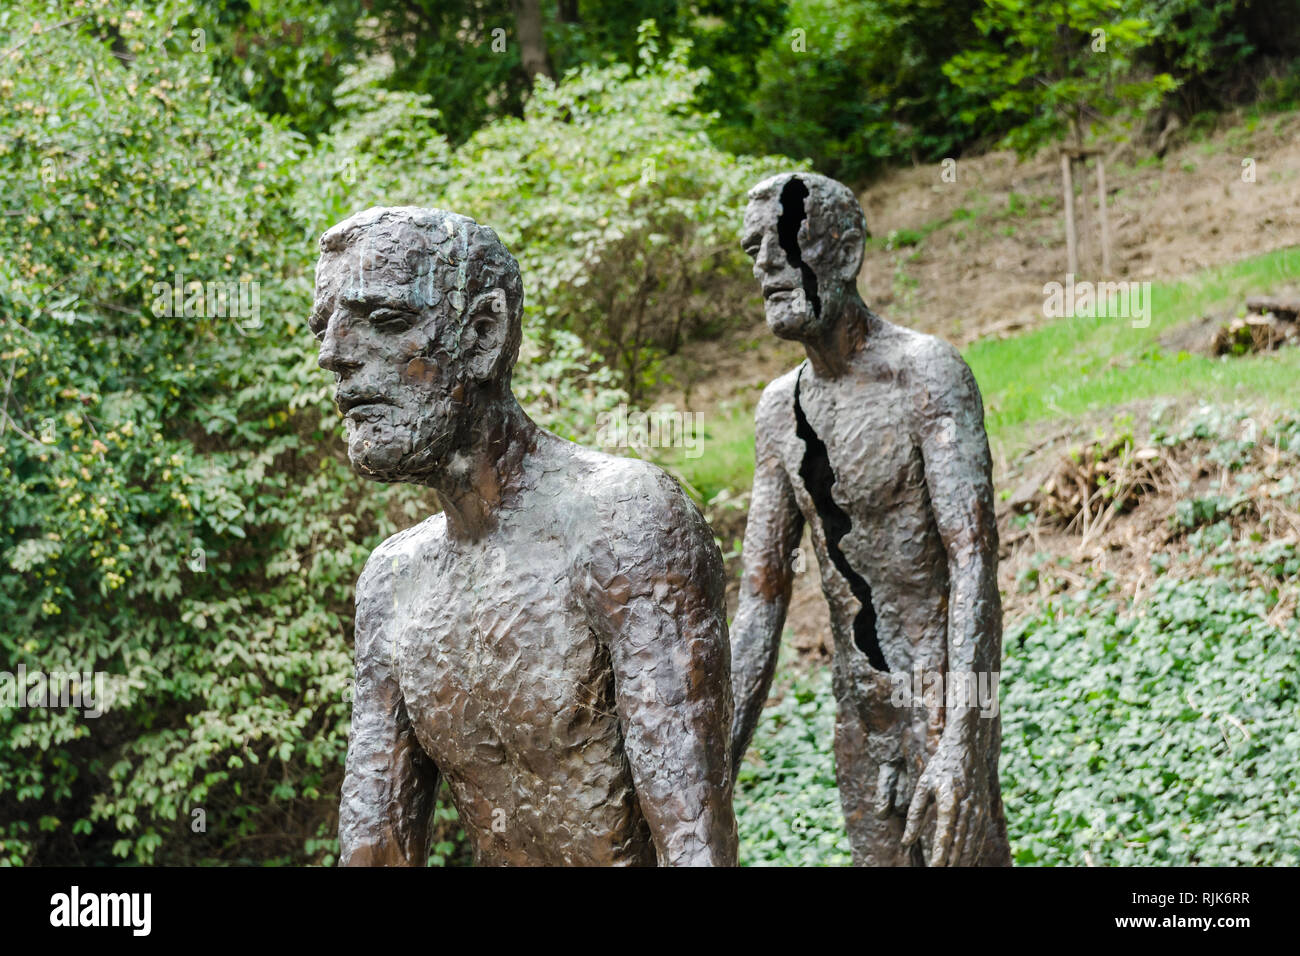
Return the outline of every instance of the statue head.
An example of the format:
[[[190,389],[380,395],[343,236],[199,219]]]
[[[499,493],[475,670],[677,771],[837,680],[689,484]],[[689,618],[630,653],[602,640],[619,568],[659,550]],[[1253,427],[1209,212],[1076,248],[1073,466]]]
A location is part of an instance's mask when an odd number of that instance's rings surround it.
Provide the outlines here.
[[[797,340],[816,340],[837,323],[849,304],[859,300],[855,282],[862,263],[866,229],[864,213],[854,194],[845,185],[816,173],[782,173],[764,180],[750,190],[741,243],[754,262],[754,275],[761,284],[767,322],[776,336]]]
[[[355,215],[328,230],[321,238],[311,329],[320,342],[319,366],[336,373],[336,403],[344,417],[349,457],[358,473],[379,481],[419,481],[444,469],[451,456],[472,444],[481,415],[490,405],[510,398],[510,377],[520,346],[523,291],[517,264],[492,230],[454,212],[413,207],[375,207]]]

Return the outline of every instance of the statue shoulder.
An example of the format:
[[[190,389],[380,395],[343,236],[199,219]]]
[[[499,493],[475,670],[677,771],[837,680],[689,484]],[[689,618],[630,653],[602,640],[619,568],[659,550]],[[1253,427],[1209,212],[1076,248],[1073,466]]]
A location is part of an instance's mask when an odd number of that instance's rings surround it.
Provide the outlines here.
[[[920,383],[942,382],[971,376],[969,368],[956,346],[941,337],[913,330],[898,328],[899,345],[913,378]]]
[[[440,551],[445,542],[446,516],[440,513],[432,516],[419,524],[390,536],[371,553],[358,580],[356,591],[357,604],[391,593],[395,578],[401,568],[411,563],[416,556],[426,554],[431,551]]]
[[[676,479],[656,465],[639,459],[595,453],[600,457],[586,483],[585,496],[591,509],[592,523],[585,530],[588,535],[599,529],[601,538],[607,541],[631,541],[638,547],[648,546],[660,550],[693,549],[705,541],[712,547],[712,533],[696,505]]]
[[[645,588],[666,587],[664,581],[676,581],[676,600],[701,603],[725,618],[725,585],[722,558],[711,529],[697,506],[674,477],[651,463],[636,459],[609,457],[586,491],[592,520],[576,529],[579,533],[577,568],[592,588],[591,594],[624,594],[630,586],[635,593],[646,593]]]
[[[981,392],[972,371],[955,346],[943,339],[922,333],[910,332],[908,375],[912,404],[918,428],[955,429],[955,434],[984,437],[984,410]]]
[[[788,371],[772,381],[764,388],[758,403],[758,413],[760,414],[766,410],[781,407],[788,408],[792,407],[796,384],[798,380],[800,371],[806,362]]]
[[[666,516],[683,508],[693,509],[694,505],[676,480],[658,466],[640,459],[609,455],[603,455],[590,491],[591,497],[600,509],[614,516],[626,517],[632,514],[657,514]]]

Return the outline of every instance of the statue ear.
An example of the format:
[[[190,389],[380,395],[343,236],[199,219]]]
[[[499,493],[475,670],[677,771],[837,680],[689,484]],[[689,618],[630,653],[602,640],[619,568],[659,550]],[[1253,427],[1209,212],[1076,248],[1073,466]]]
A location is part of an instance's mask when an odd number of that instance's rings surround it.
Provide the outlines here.
[[[498,288],[487,291],[475,298],[470,304],[461,336],[460,343],[466,366],[474,379],[481,382],[490,379],[497,369],[498,358],[508,336],[509,324],[508,308],[504,291]]]
[[[864,252],[864,236],[862,230],[857,226],[850,226],[841,236],[838,241],[838,248],[840,252],[838,266],[840,276],[845,282],[854,283],[861,269]]]

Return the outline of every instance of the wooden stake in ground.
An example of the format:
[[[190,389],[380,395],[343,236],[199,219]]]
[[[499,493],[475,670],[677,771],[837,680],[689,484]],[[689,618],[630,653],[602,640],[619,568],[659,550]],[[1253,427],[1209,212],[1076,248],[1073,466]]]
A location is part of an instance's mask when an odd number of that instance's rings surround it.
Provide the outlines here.
[[[1071,173],[1071,158],[1068,152],[1062,150],[1060,159],[1062,172],[1068,267],[1067,272],[1071,275],[1077,274],[1078,266],[1076,237],[1074,215],[1074,197]]]
[[[1079,155],[1079,221],[1078,254],[1081,267],[1088,267],[1091,273],[1096,258],[1093,252],[1094,242],[1091,229],[1087,182],[1087,155]]]
[[[1101,252],[1101,270],[1103,277],[1111,276],[1110,243],[1107,204],[1107,193],[1105,181],[1104,162],[1102,155],[1098,154],[1096,158],[1096,172],[1098,187],[1099,217]]]

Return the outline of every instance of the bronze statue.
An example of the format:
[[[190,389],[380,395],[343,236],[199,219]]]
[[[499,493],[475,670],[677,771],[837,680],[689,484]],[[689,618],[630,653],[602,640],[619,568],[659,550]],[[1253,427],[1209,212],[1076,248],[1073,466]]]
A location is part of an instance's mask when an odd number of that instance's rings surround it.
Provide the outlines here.
[[[808,360],[766,387],[756,412],[756,468],[744,547],[744,570],[739,607],[732,629],[733,683],[736,705],[731,751],[737,766],[743,757],[770,687],[793,581],[792,554],[809,522],[832,620],[837,777],[855,863],[865,865],[1009,865],[1009,851],[998,780],[1000,726],[995,706],[953,693],[897,698],[899,682],[937,675],[952,688],[994,687],[1000,661],[1001,607],[996,578],[997,544],[990,456],[977,383],[956,349],[942,340],[893,325],[870,311],[856,291],[866,229],[863,211],[849,188],[823,176],[801,173],[772,176],[750,190],[742,240],[762,288],[768,325],[777,336],[803,343]]]
[[[340,813],[340,857],[344,865],[425,865],[429,824],[440,778],[446,780],[479,865],[735,865],[737,849],[728,730],[732,711],[721,555],[700,513],[671,478],[647,463],[586,450],[541,429],[518,406],[509,383],[521,340],[522,285],[517,264],[492,230],[454,212],[409,207],[369,209],[333,227],[322,236],[311,328],[320,341],[320,366],[335,373],[350,459],[358,473],[375,481],[420,483],[434,489],[443,511],[385,541],[370,557],[357,585],[355,699]]]

